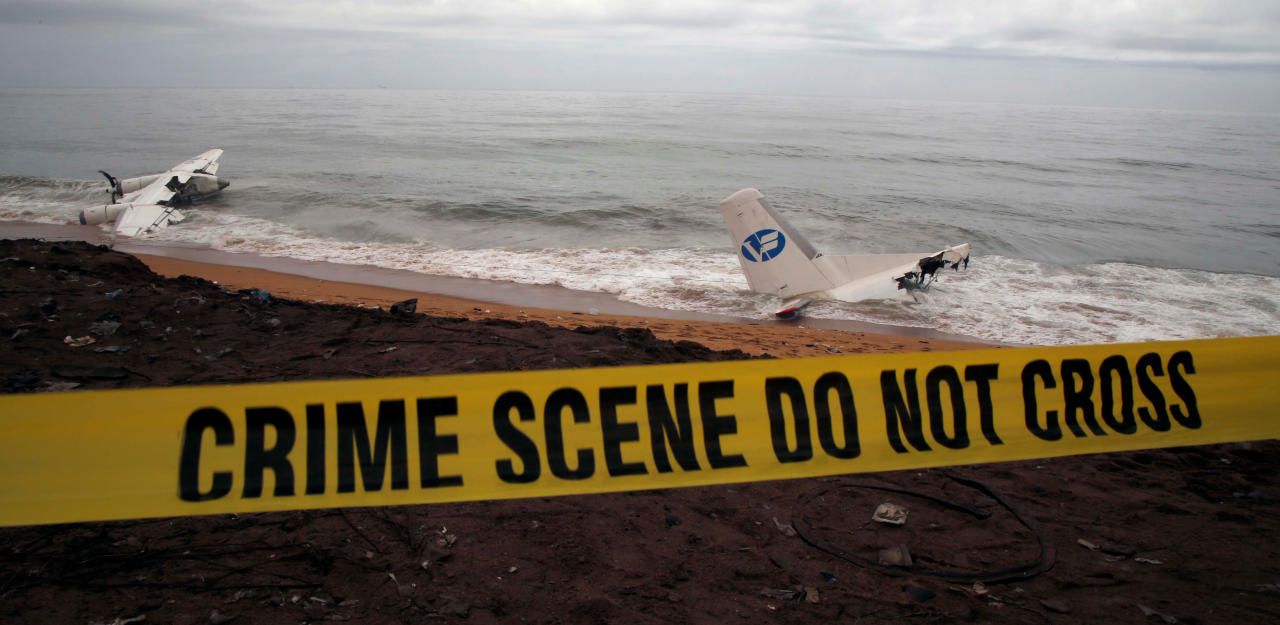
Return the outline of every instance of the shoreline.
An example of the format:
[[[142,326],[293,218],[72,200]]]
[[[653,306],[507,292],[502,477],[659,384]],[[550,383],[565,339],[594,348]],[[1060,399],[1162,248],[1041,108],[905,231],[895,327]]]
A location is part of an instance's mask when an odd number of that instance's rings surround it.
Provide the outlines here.
[[[695,341],[714,349],[741,349],[749,354],[793,357],[850,353],[976,349],[995,346],[979,339],[945,334],[927,329],[849,321],[805,319],[797,323],[651,308],[625,302],[609,294],[570,290],[560,287],[429,275],[400,270],[224,252],[210,248],[137,240],[116,240],[114,249],[136,256],[165,278],[189,275],[214,281],[229,289],[258,288],[277,296],[300,301],[383,307],[409,298],[418,298],[418,312],[434,316],[542,322],[555,327],[604,326],[651,329],[660,339]],[[110,238],[97,227],[0,221],[0,238],[33,238],[49,240],[77,240],[97,244],[110,244]]]

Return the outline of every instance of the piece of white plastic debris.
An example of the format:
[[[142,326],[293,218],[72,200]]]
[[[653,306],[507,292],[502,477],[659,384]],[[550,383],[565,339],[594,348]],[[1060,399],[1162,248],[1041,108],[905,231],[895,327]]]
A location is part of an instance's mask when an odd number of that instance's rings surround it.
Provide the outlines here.
[[[792,537],[796,536],[796,531],[791,524],[781,522],[775,517],[773,517],[773,522],[779,531],[788,537]]]
[[[76,338],[69,336],[64,337],[64,344],[65,344],[71,347],[81,347],[95,343],[96,339],[88,335]]]
[[[886,501],[878,506],[872,516],[872,520],[881,523],[893,525],[903,525],[907,522],[908,510],[904,507]]]
[[[1142,604],[1137,604],[1137,606],[1148,619],[1153,617],[1163,622],[1167,625],[1174,625],[1178,622],[1177,618],[1157,611]]]

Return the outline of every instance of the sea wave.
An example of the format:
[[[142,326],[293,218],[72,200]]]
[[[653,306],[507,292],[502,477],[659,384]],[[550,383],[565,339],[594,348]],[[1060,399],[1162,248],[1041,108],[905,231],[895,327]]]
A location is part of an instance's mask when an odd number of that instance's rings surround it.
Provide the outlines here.
[[[1060,266],[994,255],[977,255],[969,271],[945,272],[931,289],[915,298],[855,303],[817,302],[807,312],[814,317],[922,327],[994,341],[1021,344],[1101,343],[1272,334],[1280,332],[1280,277],[1159,268],[1125,263]],[[765,317],[777,302],[772,297],[750,292],[733,253],[719,249],[567,248],[459,250],[431,242],[339,242],[315,236],[298,227],[233,215],[210,213],[196,215],[202,223],[167,229],[158,235],[167,239],[202,244],[229,251],[408,270],[428,274],[562,286],[570,289],[611,293],[626,301],[660,308],[753,317]]]
[[[771,189],[781,208],[806,207],[790,216],[821,246],[853,243],[864,253],[969,240],[978,254],[970,272],[946,273],[931,290],[913,299],[856,303],[822,302],[810,307],[810,316],[932,328],[995,341],[1031,344],[1093,343],[1280,333],[1280,278],[1245,272],[1267,272],[1278,232],[1268,213],[1243,211],[1228,218],[1203,211],[1192,193],[1171,194],[1159,210],[1103,210],[1086,202],[1042,199],[1030,202],[974,191],[897,184],[852,195],[815,182]],[[497,189],[471,181],[431,186],[407,163],[399,174],[382,169],[343,174],[327,163],[295,176],[274,170],[236,179],[236,192],[212,203],[183,209],[189,220],[148,237],[247,253],[402,269],[428,274],[562,286],[570,289],[605,292],[634,303],[661,308],[752,317],[767,316],[777,303],[771,296],[751,293],[723,233],[713,201],[725,184],[704,182],[655,194],[648,185],[614,183],[595,174],[539,186],[524,178]],[[80,209],[106,201],[104,181],[0,175],[0,219],[55,223],[74,222]],[[989,159],[981,163],[992,172],[1014,172],[1037,160]],[[1171,172],[1186,171],[1179,160],[1152,165]],[[1147,167],[1104,159],[1094,165]],[[1257,198],[1248,194],[1231,200],[1242,207]],[[790,144],[771,142],[758,147],[767,150]],[[791,160],[772,158],[769,167]]]

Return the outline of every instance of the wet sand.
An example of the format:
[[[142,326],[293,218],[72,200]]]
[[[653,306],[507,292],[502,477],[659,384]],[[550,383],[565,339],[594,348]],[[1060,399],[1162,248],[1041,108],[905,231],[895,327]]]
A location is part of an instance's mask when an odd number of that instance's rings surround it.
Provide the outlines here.
[[[424,292],[320,279],[249,267],[235,267],[141,254],[135,255],[160,275],[171,277],[190,275],[216,281],[230,289],[258,288],[283,297],[309,302],[331,303],[388,309],[395,302],[416,297],[418,311],[434,316],[543,322],[556,327],[600,326],[649,329],[661,339],[697,341],[713,349],[740,349],[750,354],[789,357],[831,354],[969,349],[988,346],[964,341],[890,334],[806,327],[802,324],[731,320],[696,320],[630,316],[509,305]]]
[[[919,328],[809,318],[793,321],[747,318],[651,308],[622,301],[609,294],[577,291],[556,287],[437,276],[373,267],[227,253],[207,248],[126,238],[113,241],[98,227],[0,222],[0,238],[32,238],[114,244],[115,249],[137,256],[159,274],[170,277],[189,275],[216,281],[230,288],[256,288],[301,301],[387,307],[392,303],[417,297],[419,310],[433,315],[480,319],[535,320],[559,327],[590,325],[651,329],[658,337],[699,342],[714,349],[740,349],[750,354],[783,357],[859,353],[969,349],[994,346],[991,342]]]

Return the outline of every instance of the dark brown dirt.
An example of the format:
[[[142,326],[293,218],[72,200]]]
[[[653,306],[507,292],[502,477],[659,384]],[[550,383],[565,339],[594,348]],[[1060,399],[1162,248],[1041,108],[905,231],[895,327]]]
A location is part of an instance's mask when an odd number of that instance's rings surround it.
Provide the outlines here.
[[[171,519],[0,529],[0,622],[13,623],[164,623],[282,622],[783,623],[1084,623],[1280,623],[1280,517],[1275,513],[1280,444],[1204,447],[970,467],[953,472],[987,485],[1032,524],[1028,530],[993,499],[936,471],[623,494],[483,503]],[[88,245],[0,241],[0,381],[5,392],[39,392],[72,384],[96,388],[722,360],[745,355],[656,339],[645,330],[551,328],[542,324],[394,316],[380,311],[299,303],[235,292],[198,279],[160,279],[131,257]],[[986,584],[985,595],[964,583],[920,575],[921,570],[991,571],[1040,560],[1037,536],[1047,546],[1046,570],[1032,577]],[[906,544],[915,571],[896,574],[836,558],[831,552],[875,561],[879,549]],[[910,508],[908,525],[896,528],[870,522],[871,512],[884,500]],[[118,322],[116,332],[78,349],[63,344],[64,336],[87,336],[94,321]],[[940,500],[968,506],[976,515],[945,505]],[[872,490],[867,485],[906,490],[907,494]],[[803,542],[794,527],[827,550]]]

